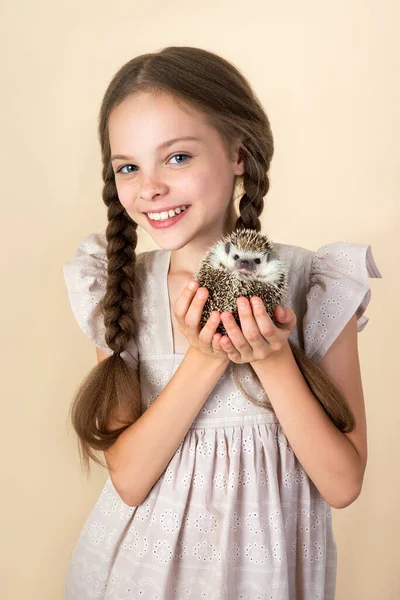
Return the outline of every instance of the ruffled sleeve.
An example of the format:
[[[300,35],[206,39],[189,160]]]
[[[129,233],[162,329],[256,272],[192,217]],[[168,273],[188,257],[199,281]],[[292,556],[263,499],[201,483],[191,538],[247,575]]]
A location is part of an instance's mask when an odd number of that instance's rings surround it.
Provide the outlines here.
[[[98,233],[91,233],[80,241],[74,258],[70,261],[63,264],[63,273],[73,314],[80,328],[91,341],[104,352],[109,354],[113,352],[105,342],[105,328],[103,316],[100,310],[100,302],[106,291],[107,274],[106,235]],[[127,350],[121,353],[121,357],[131,366],[136,368],[138,360],[138,350],[134,339],[131,339]]]
[[[358,333],[362,331],[369,320],[365,313],[371,297],[371,291],[369,285],[369,278],[383,278],[374,260],[370,245],[355,244],[342,242],[337,242],[325,245],[316,251],[312,257],[309,278],[310,285],[306,298],[306,309],[303,320],[304,350],[309,357],[316,362],[320,360],[341,332],[352,316],[356,313]]]

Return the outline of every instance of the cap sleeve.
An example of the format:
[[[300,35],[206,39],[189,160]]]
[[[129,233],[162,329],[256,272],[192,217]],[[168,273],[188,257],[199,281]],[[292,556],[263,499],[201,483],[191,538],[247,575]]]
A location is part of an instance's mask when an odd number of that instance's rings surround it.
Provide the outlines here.
[[[309,287],[306,298],[306,309],[303,321],[304,349],[307,355],[316,362],[320,360],[338,336],[353,315],[356,314],[358,333],[363,330],[369,320],[364,313],[370,301],[371,295],[369,284],[369,278],[383,278],[374,260],[370,245],[354,244],[342,242],[337,242],[325,245],[316,251],[312,257],[309,278]]]
[[[98,233],[93,233],[88,235],[80,241],[74,258],[70,261],[63,264],[63,273],[73,314],[81,329],[90,340],[105,353],[112,354],[113,350],[105,343],[105,328],[103,316],[100,310],[100,302],[106,293],[107,274],[106,235]],[[121,353],[121,357],[132,366],[136,366],[138,359],[138,350],[134,339],[132,339],[127,350]]]

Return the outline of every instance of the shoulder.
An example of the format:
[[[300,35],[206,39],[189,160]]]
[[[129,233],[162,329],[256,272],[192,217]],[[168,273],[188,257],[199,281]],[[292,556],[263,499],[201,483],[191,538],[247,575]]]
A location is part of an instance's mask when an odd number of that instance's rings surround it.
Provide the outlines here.
[[[298,338],[308,356],[318,362],[336,339],[349,321],[355,314],[358,332],[362,331],[369,320],[365,313],[371,298],[369,278],[383,278],[373,257],[371,245],[366,244],[338,241],[328,243],[315,250],[284,244],[274,244],[282,259],[287,261],[289,269],[289,293],[299,313],[301,328]]]
[[[273,242],[273,245],[281,255],[286,257],[290,259],[300,257],[305,257],[315,253],[311,250],[301,246],[279,242]]]
[[[328,243],[314,250],[295,245],[274,242],[273,244],[281,258],[288,266],[293,279],[298,283],[303,279],[310,288],[320,279],[326,278],[326,282],[340,280],[344,286],[349,286],[355,279],[362,289],[368,282],[368,278],[382,278],[372,253],[371,245],[339,241]]]
[[[64,275],[68,276],[71,271],[86,274],[90,271],[99,275],[106,275],[107,271],[107,241],[105,233],[96,233],[89,234],[79,241],[74,258],[64,263],[63,268]],[[143,251],[136,254],[136,265],[139,267],[152,264],[162,250],[156,248],[155,250]]]
[[[91,233],[79,241],[74,257],[62,265],[64,278],[72,311],[77,322],[84,333],[93,343],[105,353],[110,354],[111,352],[105,341],[105,330],[103,318],[100,308],[100,303],[106,291],[107,277],[107,242],[106,235],[102,233]],[[142,284],[151,274],[154,270],[160,250],[158,249],[136,253],[135,273],[137,273],[137,283]]]
[[[289,271],[289,276],[295,273],[297,282],[301,282],[305,278],[307,279],[310,271],[315,252],[307,248],[301,246],[290,244],[274,242],[273,245],[282,260],[287,264]]]

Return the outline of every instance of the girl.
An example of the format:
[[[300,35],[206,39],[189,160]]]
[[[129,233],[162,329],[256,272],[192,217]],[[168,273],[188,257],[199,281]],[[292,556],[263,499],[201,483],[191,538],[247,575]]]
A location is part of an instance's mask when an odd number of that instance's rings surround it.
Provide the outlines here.
[[[73,551],[65,583],[65,600],[188,600],[330,600],[334,598],[337,562],[330,507],[345,508],[360,495],[367,458],[366,425],[356,337],[369,320],[363,315],[370,299],[369,277],[381,277],[369,245],[334,242],[314,252],[298,246],[275,244],[291,273],[286,307],[276,307],[277,329],[256,297],[239,305],[240,329],[227,313],[214,312],[202,330],[198,325],[208,292],[191,278],[204,252],[224,234],[243,227],[261,231],[260,217],[269,187],[268,171],[273,153],[273,139],[267,115],[242,74],[225,59],[199,48],[169,47],[157,53],[136,57],[121,68],[113,78],[102,101],[99,122],[104,184],[103,199],[109,211],[106,234],[90,234],[80,242],[75,259],[62,265],[72,307],[79,325],[96,346],[99,361],[79,387],[71,410],[85,466],[103,450],[109,475]],[[329,374],[347,399],[357,422],[354,431],[344,434],[333,425],[301,375],[288,344],[289,337]],[[257,402],[251,402],[236,388],[231,372],[233,363],[252,366],[262,386],[243,372],[240,381]],[[138,225],[153,238],[160,249],[135,254]],[[233,205],[239,181],[243,184],[238,216]],[[229,336],[214,333],[222,318]],[[261,406],[269,399],[272,409]]]

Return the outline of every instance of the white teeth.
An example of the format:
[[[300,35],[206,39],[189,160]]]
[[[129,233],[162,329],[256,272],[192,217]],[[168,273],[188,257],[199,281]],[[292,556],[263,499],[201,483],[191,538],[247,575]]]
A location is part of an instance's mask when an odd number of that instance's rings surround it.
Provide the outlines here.
[[[179,207],[175,209],[172,209],[168,211],[164,211],[160,213],[148,213],[149,218],[153,220],[165,220],[169,218],[173,217],[177,214],[179,214],[187,208],[187,207],[188,206],[184,205],[181,207]]]

